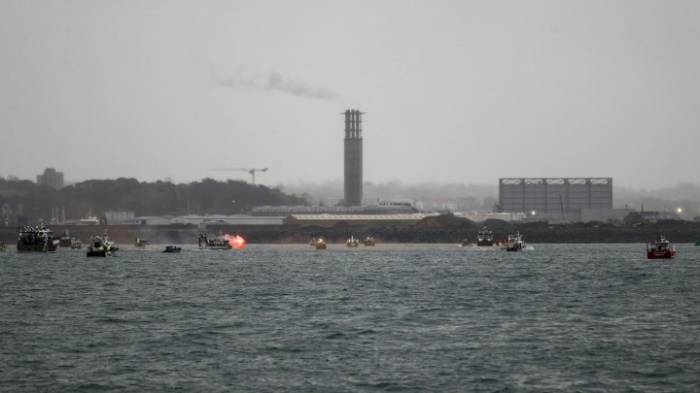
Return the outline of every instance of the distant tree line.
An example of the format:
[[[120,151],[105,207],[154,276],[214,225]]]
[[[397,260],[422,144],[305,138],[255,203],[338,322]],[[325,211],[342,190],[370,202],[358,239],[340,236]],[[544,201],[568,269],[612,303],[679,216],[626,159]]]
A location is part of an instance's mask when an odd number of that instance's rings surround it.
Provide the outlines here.
[[[24,180],[0,178],[0,203],[3,225],[7,222],[12,226],[20,216],[31,223],[41,218],[48,223],[53,212],[65,213],[66,219],[77,219],[90,215],[99,217],[108,211],[133,211],[136,216],[178,215],[193,214],[222,214],[227,215],[248,213],[254,206],[307,205],[305,198],[286,194],[277,188],[269,188],[263,185],[254,186],[243,181],[233,180],[222,182],[207,178],[200,181],[187,184],[176,184],[169,182],[158,181],[153,183],[141,182],[133,178],[119,178],[115,180],[88,180],[56,190]]]

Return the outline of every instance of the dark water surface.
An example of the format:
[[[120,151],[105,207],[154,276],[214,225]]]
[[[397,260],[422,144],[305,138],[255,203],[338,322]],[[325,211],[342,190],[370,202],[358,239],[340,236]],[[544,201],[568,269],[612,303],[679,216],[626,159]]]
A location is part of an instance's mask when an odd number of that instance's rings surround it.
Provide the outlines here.
[[[243,251],[184,251],[179,254],[163,254],[157,245],[148,250],[124,249],[116,258],[85,258],[85,251],[60,250],[53,254],[18,254],[13,250],[0,254],[0,391],[184,391],[284,391],[303,392],[372,391],[700,391],[700,247],[678,245],[679,257],[671,261],[646,261],[643,245],[536,245],[534,250],[519,253],[462,249],[454,245],[379,245],[374,248],[348,249],[334,245],[321,252],[306,246],[250,245]]]

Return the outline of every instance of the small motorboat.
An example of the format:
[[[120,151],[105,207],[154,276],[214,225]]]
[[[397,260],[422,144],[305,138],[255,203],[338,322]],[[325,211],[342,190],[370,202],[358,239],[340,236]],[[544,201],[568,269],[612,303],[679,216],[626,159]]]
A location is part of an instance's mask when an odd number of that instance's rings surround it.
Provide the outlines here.
[[[148,240],[137,237],[135,240],[134,245],[137,248],[146,248],[149,244]]]
[[[469,242],[468,238],[465,237],[462,241],[460,245],[460,247],[471,247],[471,243]]]
[[[676,256],[676,251],[674,247],[670,243],[664,234],[659,234],[656,239],[654,243],[647,244],[647,259],[674,259]]]
[[[72,240],[70,248],[73,249],[80,249],[82,248],[82,244],[81,240],[74,238],[72,238]]]
[[[525,243],[522,238],[522,236],[519,232],[515,235],[508,235],[507,242],[506,240],[505,247],[506,251],[520,251],[524,249],[525,247]]]
[[[115,256],[119,248],[117,244],[110,240],[107,234],[106,230],[102,236],[93,236],[87,249],[87,257],[106,257]]]
[[[176,253],[181,252],[181,247],[177,247],[172,245],[167,245],[163,251],[163,253]]]

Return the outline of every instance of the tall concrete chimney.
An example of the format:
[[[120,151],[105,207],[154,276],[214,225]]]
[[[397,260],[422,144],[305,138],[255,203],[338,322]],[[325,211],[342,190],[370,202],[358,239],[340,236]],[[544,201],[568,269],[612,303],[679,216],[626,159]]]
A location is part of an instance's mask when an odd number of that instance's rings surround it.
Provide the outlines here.
[[[361,117],[363,113],[358,110],[347,110],[344,112],[345,118],[344,160],[344,204],[347,206],[360,206],[363,195],[363,177],[362,122]]]

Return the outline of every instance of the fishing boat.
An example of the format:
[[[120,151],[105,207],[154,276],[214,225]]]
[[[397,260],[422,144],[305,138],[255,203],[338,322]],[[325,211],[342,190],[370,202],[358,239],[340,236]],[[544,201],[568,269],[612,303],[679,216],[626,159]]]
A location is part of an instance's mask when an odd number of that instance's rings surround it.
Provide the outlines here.
[[[73,249],[82,249],[83,244],[80,240],[76,238],[72,238],[72,240],[70,248]]]
[[[670,243],[664,234],[659,234],[653,243],[647,244],[647,259],[674,259],[676,256],[676,251],[674,247]]]
[[[375,242],[374,238],[370,235],[368,235],[364,242],[364,245],[367,246],[375,246]]]
[[[477,236],[477,246],[486,246],[490,247],[494,246],[493,233],[485,227],[482,230],[478,231]]]
[[[177,253],[181,252],[181,249],[182,248],[171,245],[169,245],[164,248],[163,253]]]
[[[81,249],[82,247],[82,242],[74,237],[70,236],[69,230],[65,230],[64,235],[60,237],[59,247],[62,248]]]
[[[507,240],[505,244],[505,250],[508,251],[520,251],[524,249],[525,247],[525,243],[522,238],[522,236],[519,232],[515,235],[508,235]]]
[[[146,248],[149,244],[148,240],[144,239],[140,239],[138,236],[135,240],[134,245],[135,247],[140,248]]]
[[[326,249],[326,244],[323,238],[318,238],[315,242],[315,249]]]
[[[41,221],[38,227],[19,227],[18,230],[17,252],[53,252],[58,249],[60,241],[59,239],[54,238],[52,230],[45,228]]]
[[[206,234],[202,235],[201,233],[199,238],[198,245],[200,250],[206,249],[211,250],[231,250],[233,247],[221,230],[218,236],[212,239],[208,238]]]
[[[346,242],[347,247],[358,247],[359,244],[359,240],[355,238],[354,237],[352,234],[351,236]]]
[[[59,242],[59,246],[62,248],[70,248],[72,244],[72,239],[70,235],[68,230],[65,230],[64,235],[60,237]]]
[[[119,248],[117,244],[111,240],[107,234],[107,231],[104,231],[103,236],[92,236],[90,243],[87,248],[87,257],[108,257],[115,256]]]

